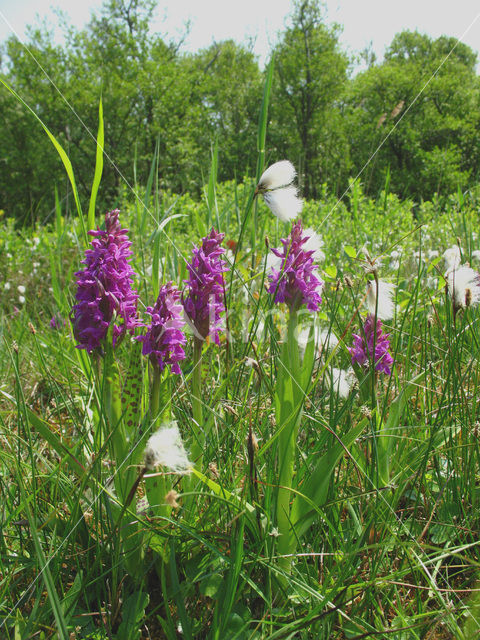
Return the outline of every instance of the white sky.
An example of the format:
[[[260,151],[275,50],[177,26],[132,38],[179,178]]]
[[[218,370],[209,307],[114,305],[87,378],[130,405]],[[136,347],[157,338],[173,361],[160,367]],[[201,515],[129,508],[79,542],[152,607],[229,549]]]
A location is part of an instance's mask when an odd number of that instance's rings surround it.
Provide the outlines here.
[[[480,48],[480,2],[476,0],[362,0],[326,0],[327,22],[337,22],[343,25],[342,46],[351,53],[359,52],[371,43],[379,60],[395,34],[404,29],[416,29],[435,38],[443,34],[459,38],[478,52]],[[212,41],[232,38],[241,43],[252,37],[255,42],[254,50],[262,65],[267,57],[270,46],[284,27],[286,19],[291,12],[292,2],[288,0],[168,0],[157,4],[157,19],[152,25],[152,29],[171,36],[175,39],[182,33],[184,23],[190,19],[191,28],[184,50],[191,51],[210,45]],[[53,26],[58,22],[52,8],[59,7],[66,13],[71,23],[81,28],[88,21],[92,10],[98,11],[102,0],[0,0],[0,43],[12,34],[9,23],[20,37],[24,37],[26,25],[37,23],[38,16],[45,17]]]

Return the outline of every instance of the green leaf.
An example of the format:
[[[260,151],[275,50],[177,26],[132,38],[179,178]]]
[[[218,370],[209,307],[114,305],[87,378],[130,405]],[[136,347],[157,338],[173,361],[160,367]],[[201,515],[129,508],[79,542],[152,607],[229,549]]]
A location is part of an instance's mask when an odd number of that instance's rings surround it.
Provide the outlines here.
[[[119,627],[117,637],[126,640],[138,640],[141,636],[141,624],[145,615],[145,610],[149,602],[149,595],[141,591],[136,591],[125,599],[122,609],[122,622]]]
[[[304,535],[313,522],[317,517],[317,512],[312,506],[320,507],[326,502],[331,475],[340,459],[351,446],[363,431],[368,421],[365,417],[358,425],[343,436],[342,440],[338,442],[321,456],[308,479],[302,486],[302,492],[297,494],[293,502],[291,514],[291,520],[295,533],[298,538]]]
[[[78,215],[81,223],[85,244],[88,244],[88,239],[77,189],[73,169],[70,161],[65,151],[44,123],[28,104],[24,101],[6,81],[0,77],[0,81],[11,94],[25,106],[41,125],[59,154],[64,166],[71,184]]]
[[[60,640],[69,640],[69,636],[62,606],[60,602],[50,570],[50,561],[54,556],[47,561],[39,538],[35,519],[31,511],[24,489],[21,470],[17,467],[17,477],[19,480],[19,485],[22,502],[29,524],[30,534],[34,544],[36,554],[40,569],[40,574],[45,584],[49,600],[53,611],[57,629],[58,636]]]
[[[121,401],[123,421],[125,426],[125,433],[130,444],[133,444],[133,438],[138,432],[144,412],[143,399],[143,370],[142,343],[138,341],[134,341],[131,346],[129,363],[127,372],[122,391]],[[135,457],[135,462],[131,462],[135,464],[139,461]]]
[[[344,245],[343,249],[347,256],[352,259],[356,259],[357,253],[355,248],[349,245]]]
[[[224,588],[224,578],[223,574],[217,573],[208,575],[204,580],[203,579],[200,583],[199,587],[200,593],[206,596],[214,599],[218,599],[221,592]]]
[[[99,107],[99,121],[96,144],[96,160],[94,176],[90,198],[87,222],[88,229],[93,230],[95,227],[95,209],[96,199],[102,175],[103,169],[104,139],[104,133],[103,110],[102,100],[100,98]]]
[[[329,278],[332,279],[336,279],[337,275],[337,267],[334,265],[327,265],[329,266],[325,266],[323,270],[325,275]]]

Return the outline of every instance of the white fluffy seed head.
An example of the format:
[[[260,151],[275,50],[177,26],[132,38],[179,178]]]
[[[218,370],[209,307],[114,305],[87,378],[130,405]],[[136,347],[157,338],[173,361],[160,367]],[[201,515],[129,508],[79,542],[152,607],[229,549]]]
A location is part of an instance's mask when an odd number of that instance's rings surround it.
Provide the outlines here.
[[[288,222],[299,216],[303,206],[303,200],[298,197],[296,186],[289,186],[262,193],[262,195],[265,202],[274,215],[284,222]]]
[[[314,251],[313,258],[314,262],[323,262],[325,259],[325,254],[321,248],[324,243],[320,236],[311,228],[304,229],[304,234],[307,238],[307,241],[302,245],[302,249],[306,251]]]
[[[352,369],[344,370],[334,367],[331,368],[331,377],[327,375],[326,380],[327,383],[340,398],[347,398],[353,385],[354,379],[354,374]]]
[[[262,175],[257,186],[257,191],[261,193],[271,189],[276,189],[290,185],[296,177],[296,171],[292,163],[286,159],[281,161],[277,162],[267,168]]]
[[[313,339],[316,346],[320,353],[327,352],[334,349],[337,345],[339,341],[335,334],[333,334],[329,329],[323,329],[317,325],[314,328]],[[310,327],[307,326],[297,331],[297,339],[299,347],[302,353],[304,352],[308,344],[310,337]]]
[[[378,319],[383,320],[388,320],[394,317],[394,304],[393,299],[394,289],[394,285],[381,280],[378,281],[378,304],[377,301],[377,282],[375,280],[367,282],[367,293],[365,303],[369,313],[373,315],[376,313]]]
[[[185,474],[190,473],[190,469],[192,465],[189,460],[176,422],[173,421],[161,426],[149,439],[146,446],[144,454],[144,462],[147,469],[151,470],[158,466],[164,467],[178,474]]]
[[[461,253],[460,249],[458,245],[454,245],[446,250],[443,255],[444,261],[445,261],[446,273],[447,275],[452,269],[456,269],[460,266],[461,258]]]
[[[480,274],[470,267],[464,265],[456,269],[451,269],[446,275],[449,291],[454,301],[455,307],[463,308],[477,305],[480,301]]]

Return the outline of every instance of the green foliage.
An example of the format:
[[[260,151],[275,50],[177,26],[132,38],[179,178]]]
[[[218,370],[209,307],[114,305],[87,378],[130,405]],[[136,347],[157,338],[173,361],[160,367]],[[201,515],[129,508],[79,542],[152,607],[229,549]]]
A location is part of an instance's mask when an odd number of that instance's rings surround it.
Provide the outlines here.
[[[272,105],[273,109],[273,120],[270,132],[272,146],[278,159],[286,157],[295,163],[302,178],[302,188],[305,196],[315,198],[319,196],[321,184],[327,183],[334,192],[339,192],[346,182],[351,168],[348,159],[348,150],[345,131],[338,105],[346,85],[348,58],[340,49],[338,39],[340,29],[338,25],[327,27],[324,23],[318,0],[296,0],[290,24],[274,49],[275,61],[275,74]]]
[[[430,199],[436,193],[447,195],[476,181],[479,174],[477,132],[478,126],[479,82],[475,71],[476,57],[470,48],[452,38],[443,37],[433,40],[425,35],[407,31],[397,35],[388,49],[384,61],[357,75],[348,88],[347,113],[349,144],[353,162],[357,168],[365,167],[362,179],[369,193],[378,193],[383,185],[388,170],[391,177],[390,188],[402,197]]]
[[[81,32],[64,26],[65,45],[55,46],[46,28],[31,29],[27,47],[12,37],[4,44],[1,65],[3,78],[41,120],[74,165],[80,200],[93,193],[90,167],[96,162],[100,172],[99,147],[105,147],[102,186],[96,204],[99,211],[113,207],[122,198],[122,189],[136,190],[137,176],[146,176],[156,152],[155,181],[161,189],[198,198],[209,171],[212,146],[218,147],[218,179],[222,182],[252,174],[257,158],[255,144],[258,119],[258,104],[267,70],[262,73],[249,47],[230,41],[218,42],[193,54],[182,53],[182,39],[174,41],[148,30],[154,4],[148,0],[109,0]],[[350,60],[339,44],[340,25],[326,26],[319,0],[296,0],[289,23],[271,52],[274,65],[265,156],[269,161],[288,158],[296,165],[303,192],[308,198],[321,198],[326,184],[329,193],[342,196],[351,178],[359,175],[366,193],[377,197],[389,173],[389,189],[401,197],[419,201],[432,199],[435,192],[443,197],[474,185],[480,173],[479,136],[479,93],[475,54],[469,47],[445,36],[436,39],[408,30],[395,36],[381,64],[368,57],[369,68],[349,79]],[[49,220],[56,208],[49,182],[56,182],[60,203],[68,214],[75,209],[71,187],[38,122],[5,90],[1,90],[0,103],[4,125],[0,133],[0,153],[5,170],[0,173],[0,207],[20,225]],[[97,106],[102,98],[104,131],[100,129]]]

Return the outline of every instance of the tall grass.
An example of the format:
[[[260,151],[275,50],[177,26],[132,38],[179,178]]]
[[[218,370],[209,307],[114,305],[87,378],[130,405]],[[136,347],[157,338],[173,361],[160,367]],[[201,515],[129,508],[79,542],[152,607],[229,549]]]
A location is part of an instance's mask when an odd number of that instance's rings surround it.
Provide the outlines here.
[[[171,406],[186,441],[193,443],[192,406],[199,399],[207,438],[191,480],[173,480],[181,506],[158,515],[142,508],[145,481],[138,479],[136,511],[114,483],[123,466],[114,461],[107,434],[98,430],[107,410],[87,354],[76,349],[69,320],[83,244],[83,218],[68,216],[57,199],[55,226],[18,233],[7,222],[0,232],[2,285],[0,411],[1,439],[0,636],[7,638],[265,638],[473,638],[478,636],[478,402],[478,312],[474,307],[454,315],[444,285],[441,253],[458,239],[466,260],[478,246],[475,192],[452,198],[444,213],[425,202],[413,219],[410,202],[402,203],[386,190],[375,202],[365,198],[356,184],[350,203],[337,205],[329,199],[304,206],[304,226],[328,218],[324,226],[323,304],[314,321],[327,335],[338,337],[338,347],[329,351],[319,333],[311,350],[312,364],[303,388],[303,414],[293,455],[294,483],[290,488],[293,545],[281,544],[276,513],[280,493],[278,463],[281,426],[275,420],[276,389],[286,328],[285,315],[265,291],[265,234],[273,247],[287,233],[253,197],[255,183],[216,185],[216,167],[221,161],[215,146],[205,203],[160,193],[155,182],[157,154],[144,189],[126,197],[121,222],[130,228],[141,303],[151,305],[162,282],[183,283],[190,249],[213,223],[237,244],[226,281],[227,331],[220,348],[204,350],[200,375],[202,396],[192,397],[193,349],[190,343],[181,378],[171,378]],[[352,331],[358,333],[365,281],[362,250],[366,245],[371,256],[382,256],[381,276],[396,284],[396,314],[387,324],[395,362],[392,377],[379,378],[369,395],[362,394],[362,381],[343,399],[332,384],[332,365],[347,369]],[[258,179],[264,164],[268,90],[260,114]],[[146,366],[132,361],[127,341],[119,347],[120,375]],[[134,567],[130,561],[137,535],[143,539],[142,557]],[[138,427],[145,435],[155,424],[145,413]],[[127,478],[138,478],[138,467],[126,461]],[[144,406],[148,394],[144,377],[138,401]],[[24,305],[19,303],[18,285],[26,287]],[[99,126],[98,145],[104,144]],[[55,315],[57,328],[48,325]]]

